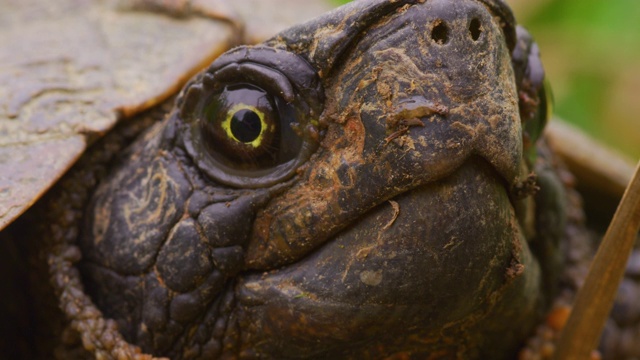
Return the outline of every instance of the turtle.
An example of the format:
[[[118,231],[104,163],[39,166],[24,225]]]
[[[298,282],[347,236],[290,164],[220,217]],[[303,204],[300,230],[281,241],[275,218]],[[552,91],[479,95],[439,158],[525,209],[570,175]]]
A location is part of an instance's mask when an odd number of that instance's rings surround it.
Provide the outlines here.
[[[518,26],[508,6],[501,0],[359,0],[289,28],[256,45],[237,45],[244,28],[231,4],[212,2],[216,7],[202,7],[205,2],[184,3],[141,1],[133,4],[67,2],[59,11],[42,16],[57,18],[68,9],[115,24],[127,51],[140,48],[143,43],[125,27],[144,18],[160,19],[152,33],[176,21],[182,30],[185,18],[207,28],[188,31],[182,38],[175,31],[161,31],[181,40],[197,38],[196,60],[186,58],[187,49],[170,49],[188,64],[168,68],[174,77],[149,85],[166,67],[141,67],[151,71],[138,74],[132,58],[114,56],[124,67],[116,80],[100,77],[103,54],[88,53],[77,64],[61,56],[57,64],[30,59],[23,63],[46,75],[39,67],[58,66],[70,73],[81,65],[80,75],[96,71],[98,80],[52,79],[53,89],[27,82],[19,82],[31,97],[22,98],[20,90],[9,101],[30,119],[28,130],[46,135],[31,148],[20,131],[4,162],[16,170],[28,153],[44,154],[60,139],[71,144],[52,149],[51,156],[32,157],[50,184],[93,142],[67,175],[31,209],[0,234],[6,270],[18,280],[8,283],[13,296],[1,307],[10,317],[18,338],[2,337],[15,344],[12,355],[32,358],[509,358],[546,355],[555,324],[583,280],[594,245],[585,223],[573,177],[554,152],[553,135],[545,136],[543,130],[551,114],[538,47],[526,30]],[[633,260],[600,349],[606,359],[639,356],[634,340],[637,288]],[[76,114],[75,121],[53,126],[61,133],[69,127],[83,135],[60,135],[36,121],[39,114],[51,114],[55,120]],[[178,89],[167,85],[190,77],[190,72],[217,57],[190,79],[174,99],[158,104]],[[18,181],[29,191],[14,217],[46,189]],[[76,81],[91,92],[66,88],[65,80]],[[132,52],[142,58],[164,56],[148,50]],[[91,35],[66,21],[67,32]],[[24,128],[8,120],[2,133]],[[40,35],[49,29],[36,21],[33,32]],[[56,150],[74,149],[65,159]],[[101,118],[99,123],[81,122],[85,118]],[[26,11],[17,17],[21,22],[32,15]]]

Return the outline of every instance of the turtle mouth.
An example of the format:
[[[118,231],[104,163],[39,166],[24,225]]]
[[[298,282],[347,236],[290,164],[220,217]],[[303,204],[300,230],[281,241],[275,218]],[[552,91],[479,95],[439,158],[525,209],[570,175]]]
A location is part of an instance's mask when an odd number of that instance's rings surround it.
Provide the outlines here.
[[[509,148],[518,148],[519,141],[505,141],[497,143],[499,136],[493,135],[491,141],[484,141],[481,126],[475,129],[463,125],[457,120],[465,116],[464,111],[454,114],[448,114],[441,123],[448,122],[458,126],[451,137],[451,130],[430,125],[437,123],[425,118],[415,118],[427,126],[407,129],[410,134],[401,137],[409,142],[387,146],[397,148],[389,151],[385,158],[371,164],[355,165],[330,159],[321,163],[317,172],[331,172],[333,178],[329,184],[312,184],[318,176],[312,172],[308,180],[301,181],[297,188],[271,203],[256,219],[251,240],[246,251],[245,269],[268,270],[299,261],[347,229],[370,211],[387,203],[393,204],[401,197],[418,189],[427,188],[445,183],[453,176],[474,163],[481,164],[485,172],[490,170],[491,176],[507,196],[506,203],[513,209],[518,209],[515,199],[510,192],[519,179],[520,151],[509,152]],[[418,143],[423,134],[436,138],[455,139],[444,146],[444,150],[431,148],[429,144],[419,151],[411,149],[422,145]],[[405,154],[417,154],[414,159],[406,161]],[[459,205],[464,208],[464,200]],[[491,120],[478,120],[486,123]]]
[[[461,327],[469,326],[465,319],[468,315],[485,311],[490,294],[504,284],[505,271],[512,265],[521,245],[519,228],[514,220],[514,211],[502,178],[487,161],[474,157],[445,178],[404,192],[364,213],[354,222],[333,236],[320,247],[295,263],[267,273],[243,274],[236,288],[237,300],[242,309],[242,323],[261,324],[260,333],[247,334],[260,349],[287,357],[289,351],[311,355],[323,349],[337,349],[350,346],[375,334],[411,335],[432,336],[446,326]],[[296,346],[284,348],[270,336],[292,339]]]

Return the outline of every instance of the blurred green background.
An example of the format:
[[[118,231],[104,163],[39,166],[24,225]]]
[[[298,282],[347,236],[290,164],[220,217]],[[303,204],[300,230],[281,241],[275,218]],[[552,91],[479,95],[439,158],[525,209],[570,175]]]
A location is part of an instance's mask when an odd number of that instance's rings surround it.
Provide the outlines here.
[[[527,27],[540,45],[544,64],[553,89],[555,100],[555,114],[577,125],[615,149],[625,152],[634,159],[640,159],[640,0],[507,0],[514,11],[519,22]],[[336,4],[344,4],[349,0],[334,0]]]

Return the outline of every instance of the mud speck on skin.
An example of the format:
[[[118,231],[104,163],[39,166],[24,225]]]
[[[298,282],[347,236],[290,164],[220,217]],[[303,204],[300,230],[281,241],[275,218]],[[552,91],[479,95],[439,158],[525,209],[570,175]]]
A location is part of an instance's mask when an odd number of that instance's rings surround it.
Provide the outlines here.
[[[383,276],[382,271],[373,271],[365,270],[360,273],[360,279],[364,284],[372,286],[376,286],[380,284],[382,282],[382,278]]]

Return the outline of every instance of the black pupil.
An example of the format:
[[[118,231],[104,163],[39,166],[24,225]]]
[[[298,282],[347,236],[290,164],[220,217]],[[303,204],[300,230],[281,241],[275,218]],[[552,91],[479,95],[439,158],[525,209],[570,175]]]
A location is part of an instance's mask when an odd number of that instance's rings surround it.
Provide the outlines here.
[[[258,115],[254,111],[243,109],[236,112],[231,119],[231,131],[236,139],[244,143],[249,143],[255,140],[261,134],[261,121]]]

